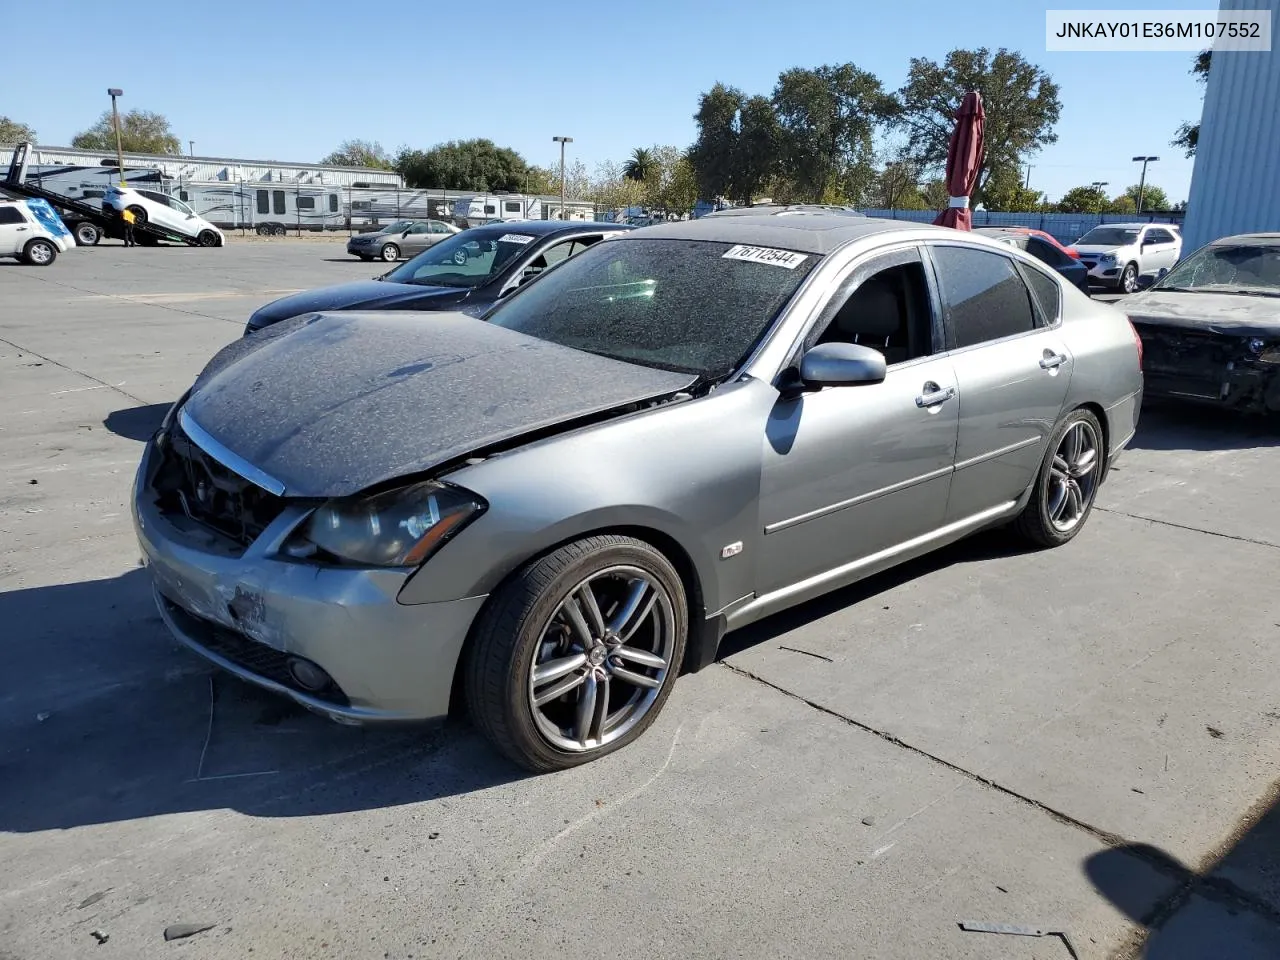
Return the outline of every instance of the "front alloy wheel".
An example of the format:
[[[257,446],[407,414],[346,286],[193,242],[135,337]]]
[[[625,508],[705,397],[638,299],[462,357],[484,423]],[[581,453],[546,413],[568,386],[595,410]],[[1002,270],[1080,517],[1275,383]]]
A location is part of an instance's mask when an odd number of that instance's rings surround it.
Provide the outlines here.
[[[1122,273],[1120,285],[1124,293],[1129,294],[1137,293],[1138,287],[1138,270],[1136,264],[1128,263]]]
[[[570,544],[537,561],[514,576],[493,598],[470,650],[466,676],[467,699],[474,722],[499,750],[526,769],[542,772],[574,766],[617,749],[638,737],[653,721],[670,693],[682,659],[688,627],[683,583],[666,558],[651,545],[628,537],[600,536]]]

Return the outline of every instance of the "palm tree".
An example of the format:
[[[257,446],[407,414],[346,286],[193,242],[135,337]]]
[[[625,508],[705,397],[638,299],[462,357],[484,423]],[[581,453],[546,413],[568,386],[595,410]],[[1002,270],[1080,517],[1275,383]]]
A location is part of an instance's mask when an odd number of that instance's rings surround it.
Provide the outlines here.
[[[623,174],[628,179],[638,182],[645,182],[655,171],[655,160],[651,151],[645,148],[636,148],[624,166]]]

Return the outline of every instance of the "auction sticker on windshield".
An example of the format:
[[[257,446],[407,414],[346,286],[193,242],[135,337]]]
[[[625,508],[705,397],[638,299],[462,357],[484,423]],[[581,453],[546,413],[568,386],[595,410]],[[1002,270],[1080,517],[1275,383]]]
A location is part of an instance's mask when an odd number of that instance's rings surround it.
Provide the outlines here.
[[[531,242],[535,239],[533,236],[516,234],[506,234],[499,238],[499,242],[505,242],[523,245]]]
[[[787,269],[794,269],[807,259],[807,255],[780,249],[741,245],[734,245],[721,257],[725,259],[732,259],[769,264]]]

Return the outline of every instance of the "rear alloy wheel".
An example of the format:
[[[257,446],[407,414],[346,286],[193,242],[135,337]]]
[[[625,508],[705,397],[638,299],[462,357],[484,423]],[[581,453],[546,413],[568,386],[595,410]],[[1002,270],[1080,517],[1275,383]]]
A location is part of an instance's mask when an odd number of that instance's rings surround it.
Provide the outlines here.
[[[280,224],[273,225],[273,229],[272,236],[285,237],[287,234],[287,230],[285,226]]]
[[[101,238],[101,232],[95,224],[85,221],[76,224],[75,237],[78,244],[84,246],[89,246],[96,245]]]
[[[466,700],[474,723],[502,754],[532,772],[547,772],[582,764],[619,749],[639,737],[656,718],[672,689],[682,661],[688,629],[685,593],[681,579],[663,553],[644,541],[613,535],[587,538],[558,549],[517,573],[495,594],[479,624],[465,669]]]
[[[455,264],[461,266],[465,265],[468,261],[468,256],[466,251],[464,248],[460,248],[452,254],[452,259]]]
[[[1119,284],[1122,291],[1127,294],[1132,294],[1138,292],[1138,270],[1137,265],[1129,262],[1123,270]]]
[[[46,240],[37,238],[28,242],[24,249],[24,259],[28,264],[36,266],[47,266],[53,263],[57,256],[57,249],[52,243]]]
[[[272,227],[268,224],[261,224],[256,227],[255,233],[260,236],[268,236],[272,235]]]
[[[1036,544],[1047,547],[1059,546],[1074,538],[1089,516],[1106,468],[1106,453],[1102,439],[1103,434],[1097,418],[1088,410],[1078,409],[1068,415],[1054,432],[1036,479],[1034,492],[1015,524],[1017,531]]]
[[[395,243],[388,243],[383,246],[380,251],[380,256],[383,261],[389,262],[393,262],[399,259],[400,255],[400,249]]]

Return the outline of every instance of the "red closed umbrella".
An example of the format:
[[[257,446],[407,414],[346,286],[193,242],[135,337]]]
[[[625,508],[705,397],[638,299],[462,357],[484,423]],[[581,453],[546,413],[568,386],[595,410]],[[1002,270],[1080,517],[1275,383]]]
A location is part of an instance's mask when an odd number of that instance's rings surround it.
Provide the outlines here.
[[[950,199],[948,207],[935,218],[933,224],[971,231],[972,223],[969,202],[983,157],[985,114],[980,94],[974,90],[966,94],[956,116],[956,125],[951,137],[946,164],[946,186]]]

